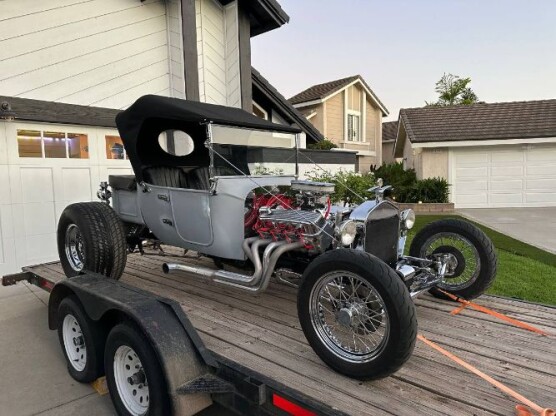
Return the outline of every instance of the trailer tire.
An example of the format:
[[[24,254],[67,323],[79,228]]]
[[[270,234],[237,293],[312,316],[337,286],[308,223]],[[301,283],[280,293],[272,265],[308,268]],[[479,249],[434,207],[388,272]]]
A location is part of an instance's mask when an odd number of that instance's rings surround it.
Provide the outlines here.
[[[104,358],[104,362],[107,384],[114,407],[120,416],[136,416],[140,415],[163,416],[171,413],[170,399],[166,382],[161,365],[154,350],[149,341],[140,330],[131,323],[124,322],[117,325],[110,331],[106,343]]]
[[[68,370],[73,379],[79,382],[86,383],[91,382],[103,375],[103,350],[105,337],[100,325],[89,318],[75,296],[68,296],[61,301],[58,308],[58,314],[57,318],[58,328],[58,335],[62,350],[66,359]]]
[[[58,252],[63,270],[68,277],[74,277],[89,271],[101,274],[113,279],[119,279],[123,273],[127,257],[127,243],[123,223],[116,213],[108,204],[99,202],[74,203],[66,207],[60,218],[57,233]]]

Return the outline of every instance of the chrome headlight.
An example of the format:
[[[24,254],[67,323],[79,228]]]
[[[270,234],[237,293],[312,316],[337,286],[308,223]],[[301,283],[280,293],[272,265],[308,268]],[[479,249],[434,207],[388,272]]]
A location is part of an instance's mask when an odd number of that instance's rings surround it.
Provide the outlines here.
[[[340,241],[342,246],[348,246],[352,244],[355,239],[357,231],[357,227],[355,222],[351,220],[346,220],[341,223],[338,228],[338,233]]]
[[[401,212],[400,219],[401,223],[401,227],[406,230],[410,230],[414,226],[415,222],[415,217],[416,219],[415,212],[411,209],[406,209]]]

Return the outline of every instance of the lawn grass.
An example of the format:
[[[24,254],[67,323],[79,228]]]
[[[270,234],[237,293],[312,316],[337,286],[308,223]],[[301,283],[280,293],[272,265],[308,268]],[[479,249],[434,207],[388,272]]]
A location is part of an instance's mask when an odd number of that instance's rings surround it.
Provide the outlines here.
[[[541,303],[556,305],[556,255],[537,248],[479,224],[474,223],[485,232],[494,243],[498,256],[498,273],[494,283],[487,293]],[[432,221],[447,218],[463,218],[456,215],[418,215],[415,225],[408,237],[407,248],[411,241],[416,232]]]

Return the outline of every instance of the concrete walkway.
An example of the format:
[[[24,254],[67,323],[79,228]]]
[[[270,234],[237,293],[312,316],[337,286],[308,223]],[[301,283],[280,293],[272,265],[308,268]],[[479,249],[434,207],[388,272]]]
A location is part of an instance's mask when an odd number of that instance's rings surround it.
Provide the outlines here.
[[[496,208],[474,209],[463,209],[457,210],[458,213],[470,219],[517,239],[545,250],[556,253],[556,207],[547,207],[545,208]]]
[[[20,283],[14,286],[6,287],[0,286],[0,414],[14,416],[27,415],[56,416],[96,416],[115,415],[109,395],[101,396],[89,385],[76,382],[68,374],[64,357],[58,339],[57,332],[49,330],[47,324],[47,311],[48,293],[32,285]],[[205,411],[201,415],[231,415],[227,410],[215,406]]]

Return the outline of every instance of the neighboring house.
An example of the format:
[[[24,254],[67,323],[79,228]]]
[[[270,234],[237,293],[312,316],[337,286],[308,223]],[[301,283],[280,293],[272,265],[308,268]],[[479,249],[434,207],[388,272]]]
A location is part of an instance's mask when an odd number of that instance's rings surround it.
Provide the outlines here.
[[[403,158],[406,167],[415,169],[419,178],[438,177],[446,178],[451,185],[451,200],[459,208],[556,206],[556,100],[511,102],[487,104],[483,103],[466,106],[430,107],[400,110],[399,125],[393,156]]]
[[[393,163],[397,160],[394,157],[394,146],[396,139],[399,125],[398,121],[394,121],[390,122],[386,122],[382,123],[382,164],[388,164]]]
[[[53,260],[57,257],[55,238],[57,220],[67,203],[96,199],[97,184],[111,174],[131,173],[131,169],[114,123],[114,116],[144,94],[156,94],[244,108],[251,113],[260,102],[273,121],[299,125],[305,132],[303,141],[322,141],[322,136],[251,67],[250,38],[284,25],[290,19],[275,0],[110,0],[58,0],[40,1],[0,0],[0,103],[8,103],[0,109],[0,174],[3,180],[0,190],[0,275],[17,271],[21,266]],[[355,155],[346,153],[319,162],[331,167],[344,166],[354,168]]]
[[[358,170],[362,172],[369,171],[372,165],[380,165],[382,161],[382,117],[388,115],[388,111],[361,76],[357,75],[346,78],[312,86],[296,95],[289,100],[326,138],[333,142],[341,149],[357,151]]]

